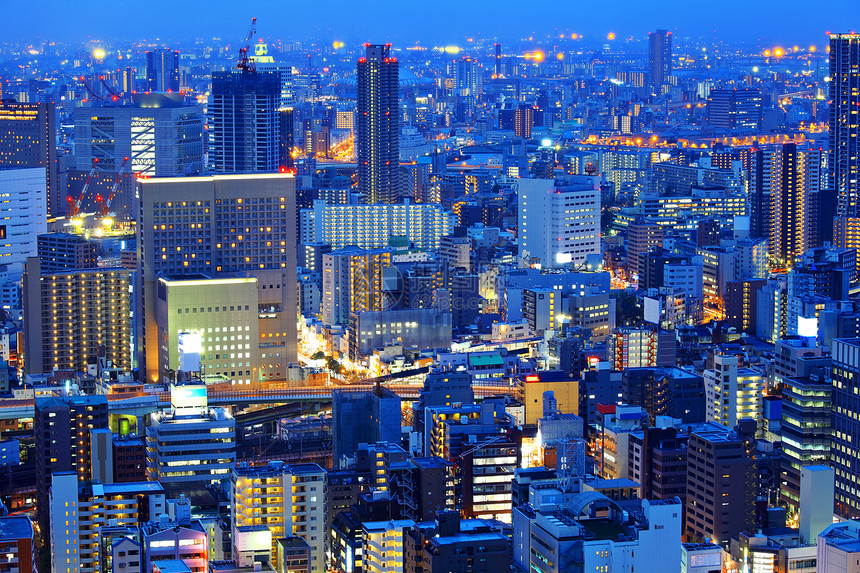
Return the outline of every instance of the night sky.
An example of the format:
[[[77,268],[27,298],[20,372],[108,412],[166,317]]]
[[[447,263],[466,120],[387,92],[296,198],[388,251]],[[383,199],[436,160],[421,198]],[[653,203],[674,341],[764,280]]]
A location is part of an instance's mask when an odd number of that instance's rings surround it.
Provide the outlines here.
[[[241,40],[253,15],[258,17],[258,35],[290,40],[320,39],[327,42],[336,39],[350,42],[375,41],[445,43],[461,41],[466,35],[505,39],[575,32],[594,40],[614,31],[619,38],[640,37],[657,28],[671,28],[677,36],[791,45],[825,45],[825,32],[860,28],[860,0],[829,0],[821,3],[808,0],[546,0],[535,2],[519,0],[338,0],[316,1],[255,0],[251,1],[202,0],[2,0],[7,7],[0,25],[3,40],[157,39],[168,41],[218,37],[226,43]]]

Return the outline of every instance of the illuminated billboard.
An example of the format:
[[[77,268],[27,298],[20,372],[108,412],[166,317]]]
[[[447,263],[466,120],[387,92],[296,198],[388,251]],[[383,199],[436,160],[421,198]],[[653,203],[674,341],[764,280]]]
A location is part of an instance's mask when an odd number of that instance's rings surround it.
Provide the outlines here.
[[[202,334],[197,330],[192,332],[187,332],[179,333],[178,338],[179,364],[179,370],[185,372],[199,372],[201,368]]]
[[[177,385],[171,386],[171,405],[173,409],[182,414],[189,413],[200,413],[206,410],[208,405],[206,385],[201,384],[190,384],[186,385]]]
[[[798,316],[798,322],[797,335],[803,337],[810,337],[817,338],[818,334],[818,319],[815,317],[809,318]]]

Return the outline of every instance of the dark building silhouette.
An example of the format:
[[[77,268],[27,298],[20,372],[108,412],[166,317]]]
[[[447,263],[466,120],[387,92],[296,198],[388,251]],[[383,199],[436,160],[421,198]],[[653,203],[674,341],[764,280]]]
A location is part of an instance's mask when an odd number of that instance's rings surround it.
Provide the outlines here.
[[[365,203],[369,204],[384,203],[396,203],[400,196],[399,151],[400,124],[399,109],[399,62],[390,54],[391,44],[377,45],[365,44],[366,54],[357,63],[357,111],[358,121],[356,133],[359,190]]]
[[[34,422],[36,467],[37,512],[42,535],[48,536],[50,519],[48,498],[53,474],[57,472],[76,472],[79,482],[85,482],[91,478],[91,430],[108,429],[108,405],[106,395],[98,396],[73,396],[58,398],[44,398],[36,400]]]
[[[212,72],[212,89],[208,110],[209,116],[209,162],[212,171],[220,173],[275,172],[287,165],[292,136],[291,123],[282,130],[282,119],[289,121],[289,114],[280,112],[281,92],[280,75],[276,72],[233,70],[224,72]]]
[[[149,91],[160,92],[174,92],[179,91],[180,86],[179,81],[179,52],[167,49],[157,49],[150,51],[146,51],[146,73],[147,87]]]
[[[46,171],[46,190],[47,212],[49,216],[58,216],[65,212],[65,201],[60,201],[57,158],[55,141],[56,131],[55,107],[53,103],[19,103],[13,100],[2,99],[0,103],[0,168],[21,168],[44,167]]]
[[[649,34],[649,56],[648,60],[649,84],[653,92],[659,94],[661,85],[667,82],[668,78],[672,72],[672,33],[666,30],[658,30]]]

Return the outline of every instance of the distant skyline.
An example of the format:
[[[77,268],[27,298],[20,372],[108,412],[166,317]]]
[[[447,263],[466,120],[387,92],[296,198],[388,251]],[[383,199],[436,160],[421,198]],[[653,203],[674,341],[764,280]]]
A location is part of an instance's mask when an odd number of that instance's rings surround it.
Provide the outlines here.
[[[113,0],[105,3],[88,0],[35,0],[14,3],[0,22],[0,33],[6,41],[101,40],[160,38],[170,42],[198,38],[221,38],[225,44],[240,42],[253,15],[257,17],[259,36],[291,40],[396,41],[407,44],[457,41],[467,36],[512,39],[534,36],[536,40],[551,33],[576,32],[594,41],[613,31],[619,38],[642,37],[658,27],[673,30],[681,36],[716,38],[722,40],[823,46],[826,31],[847,31],[860,23],[858,0],[829,0],[826,10],[807,0],[783,0],[779,2],[755,0],[617,0],[613,1],[549,0],[538,3],[507,0],[486,1],[440,0],[419,3],[406,0],[328,0],[324,2],[287,2],[283,0],[256,0],[247,3],[224,0]]]

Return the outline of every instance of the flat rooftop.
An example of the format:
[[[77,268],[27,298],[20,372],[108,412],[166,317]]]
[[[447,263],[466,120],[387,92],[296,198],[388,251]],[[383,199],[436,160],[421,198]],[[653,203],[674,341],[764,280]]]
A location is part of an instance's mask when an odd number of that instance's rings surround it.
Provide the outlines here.
[[[27,516],[8,516],[6,517],[0,517],[0,540],[26,539],[27,538],[32,539],[34,534],[32,522]]]

